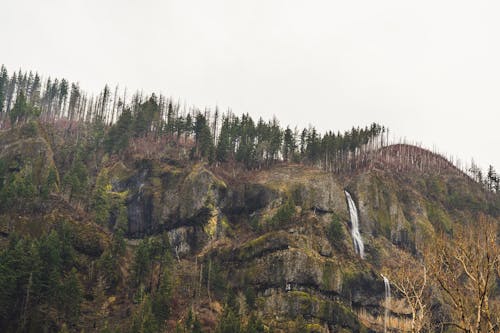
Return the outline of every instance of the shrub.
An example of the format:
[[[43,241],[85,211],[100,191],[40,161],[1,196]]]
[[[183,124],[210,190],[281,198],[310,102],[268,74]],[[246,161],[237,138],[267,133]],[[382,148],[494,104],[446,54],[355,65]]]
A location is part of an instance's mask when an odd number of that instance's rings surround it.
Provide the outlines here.
[[[340,242],[344,240],[345,239],[345,235],[343,227],[341,222],[337,215],[333,215],[331,221],[328,226],[327,229],[327,237],[330,242],[332,245]]]

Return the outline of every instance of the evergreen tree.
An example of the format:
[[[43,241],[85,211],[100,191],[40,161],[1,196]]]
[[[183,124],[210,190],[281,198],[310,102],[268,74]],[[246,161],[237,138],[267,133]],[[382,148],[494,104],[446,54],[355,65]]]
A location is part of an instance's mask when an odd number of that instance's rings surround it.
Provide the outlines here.
[[[6,111],[7,113],[10,112],[12,106],[12,102],[14,99],[16,89],[17,81],[17,76],[14,72],[9,82],[9,84],[7,88],[6,103]]]
[[[216,150],[216,160],[219,162],[225,162],[229,160],[230,154],[230,139],[231,141],[230,132],[230,126],[228,118],[223,118],[222,122],[222,126],[220,132]]]
[[[71,120],[75,119],[76,113],[78,106],[79,101],[81,97],[81,93],[78,84],[72,83],[71,86],[69,103],[68,108],[68,116],[70,120]]]
[[[7,70],[3,64],[0,68],[0,113],[4,111],[4,107],[6,99],[7,91],[7,89],[9,81]]]
[[[30,90],[29,99],[29,101],[33,106],[40,107],[40,103],[41,87],[41,81],[40,76],[36,73],[33,80]]]
[[[241,324],[240,319],[237,313],[231,306],[226,306],[221,318],[216,329],[216,333],[241,333]]]
[[[283,150],[282,155],[283,153],[283,158],[285,161],[289,161],[293,155],[295,151],[296,148],[295,143],[295,139],[292,130],[288,127],[287,127],[284,133],[283,142]]]
[[[58,307],[59,305],[59,311],[63,313],[67,322],[72,323],[76,323],[78,319],[80,312],[80,305],[82,301],[82,287],[77,277],[77,272],[75,268],[72,268],[70,272],[66,276],[61,286],[59,293],[60,297]]]
[[[132,112],[127,108],[123,110],[123,111],[118,120],[109,130],[104,141],[104,145],[106,150],[110,153],[117,153],[122,151],[128,147],[129,139],[131,134],[131,130],[133,126]]]
[[[158,323],[152,311],[152,305],[151,300],[146,294],[137,310],[132,319],[132,326],[130,332],[133,333],[155,333],[159,332],[160,325]]]
[[[152,302],[152,309],[155,316],[157,320],[161,323],[168,319],[170,313],[172,293],[172,284],[170,275],[168,270],[165,268],[162,273],[160,283],[158,289],[154,295]]]

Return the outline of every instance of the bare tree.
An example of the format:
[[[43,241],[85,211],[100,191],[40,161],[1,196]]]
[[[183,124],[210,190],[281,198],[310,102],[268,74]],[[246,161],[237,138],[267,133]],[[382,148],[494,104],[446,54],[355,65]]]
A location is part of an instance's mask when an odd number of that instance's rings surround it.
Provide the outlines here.
[[[453,237],[442,235],[434,240],[428,249],[426,249],[425,260],[430,274],[443,294],[445,302],[451,306],[451,321],[443,324],[453,326],[461,331],[473,333],[480,332],[498,332],[500,328],[499,324],[500,314],[497,310],[498,300],[494,298],[494,290],[499,271],[500,248],[497,241],[498,222],[481,214],[475,223],[457,227]]]
[[[419,264],[415,265],[415,261],[403,255],[398,262],[398,267],[394,267],[389,275],[390,282],[396,289],[403,298],[411,313],[411,332],[415,333],[430,330],[431,321],[430,306],[430,283],[428,283],[428,277],[427,270],[424,264]]]

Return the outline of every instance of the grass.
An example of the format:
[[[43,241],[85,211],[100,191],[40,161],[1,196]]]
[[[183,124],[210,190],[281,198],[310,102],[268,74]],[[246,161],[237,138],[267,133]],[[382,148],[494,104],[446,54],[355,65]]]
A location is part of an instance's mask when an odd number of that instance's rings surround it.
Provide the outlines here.
[[[356,313],[361,323],[368,327],[376,330],[384,327],[385,315],[379,315],[375,316],[371,314],[365,309],[359,309]],[[388,332],[411,332],[411,320],[406,318],[388,315],[386,325]]]

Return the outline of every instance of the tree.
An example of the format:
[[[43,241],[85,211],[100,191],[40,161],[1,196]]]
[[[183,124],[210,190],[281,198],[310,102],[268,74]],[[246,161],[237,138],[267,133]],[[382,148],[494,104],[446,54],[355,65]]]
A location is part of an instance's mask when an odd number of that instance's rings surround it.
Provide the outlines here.
[[[196,144],[194,158],[207,158],[209,162],[212,162],[215,154],[215,149],[212,135],[205,116],[199,112],[196,116],[194,127],[195,141]]]
[[[67,322],[74,323],[77,321],[80,313],[80,305],[82,301],[82,287],[77,277],[77,272],[74,267],[66,276],[62,284],[60,289],[59,308],[64,315]]]
[[[7,93],[7,89],[9,80],[7,70],[3,64],[0,68],[0,113],[3,112]]]
[[[131,131],[133,124],[132,114],[129,108],[123,109],[123,111],[118,120],[109,130],[104,141],[105,149],[110,153],[117,153],[122,151],[127,148],[129,143],[129,139],[131,135]]]
[[[479,332],[498,332],[500,321],[500,314],[498,306],[498,300],[493,298],[493,294],[500,269],[499,265],[500,257],[500,248],[498,244],[498,227],[495,221],[481,214],[474,224],[457,227],[453,237],[442,235],[433,240],[426,252],[425,258],[426,266],[429,270],[429,274],[434,278],[447,303],[451,309],[451,323],[446,323],[464,332],[474,333]]]
[[[328,239],[332,245],[337,245],[345,239],[345,235],[343,227],[341,222],[337,215],[333,215],[331,221],[328,226],[326,234]]]
[[[283,153],[283,158],[285,161],[289,161],[293,155],[295,151],[296,147],[294,135],[292,131],[289,127],[287,127],[284,133],[283,144],[283,150],[282,155]]]
[[[230,139],[231,141],[230,132],[230,126],[228,118],[223,118],[222,125],[219,136],[216,149],[216,160],[219,162],[225,162],[229,159],[230,155]]]
[[[15,124],[21,121],[26,120],[33,116],[37,116],[39,114],[36,108],[35,108],[29,104],[25,95],[24,92],[21,91],[17,97],[14,106],[9,114],[11,125],[14,128]]]
[[[390,282],[402,296],[411,313],[411,332],[414,333],[425,331],[431,331],[431,317],[430,296],[431,290],[426,267],[423,264],[417,265],[408,257],[400,254],[397,267],[393,267],[390,273],[388,273]]]
[[[83,199],[85,194],[87,193],[88,183],[88,174],[87,169],[81,158],[80,154],[77,153],[75,158],[70,169],[66,174],[63,179],[64,187],[69,193],[69,200],[75,199]]]
[[[499,177],[498,177],[494,168],[491,164],[488,169],[487,176],[487,186],[490,191],[497,191],[498,187],[499,187]]]
[[[241,326],[240,319],[236,311],[230,306],[226,305],[225,309],[220,320],[216,329],[216,333],[237,333],[241,332]]]
[[[14,94],[16,89],[17,81],[17,77],[16,73],[13,73],[8,86],[6,87],[7,91],[6,96],[6,113],[10,112],[13,100],[15,95]]]
[[[68,108],[68,116],[70,120],[71,120],[75,119],[76,113],[81,96],[80,88],[79,88],[78,84],[72,83],[71,86],[69,103]]]
[[[172,295],[172,284],[171,277],[168,270],[165,267],[161,275],[161,280],[158,289],[153,297],[152,304],[152,309],[155,316],[158,322],[162,323],[167,320],[170,314],[171,303]]]
[[[109,193],[111,189],[111,185],[107,183],[107,173],[102,173],[97,177],[96,184],[92,201],[92,207],[95,214],[95,222],[102,226],[106,226],[110,219],[111,199]]]
[[[249,319],[244,332],[247,333],[262,333],[266,332],[263,324],[260,318],[256,317],[255,315],[251,315]]]
[[[133,333],[156,333],[160,331],[159,328],[160,327],[152,311],[152,306],[151,299],[146,294],[142,300],[142,301],[132,319],[132,326],[130,332]]]
[[[39,107],[41,90],[41,81],[40,76],[36,73],[30,88],[29,95],[28,94],[29,102],[34,106],[35,106]]]

